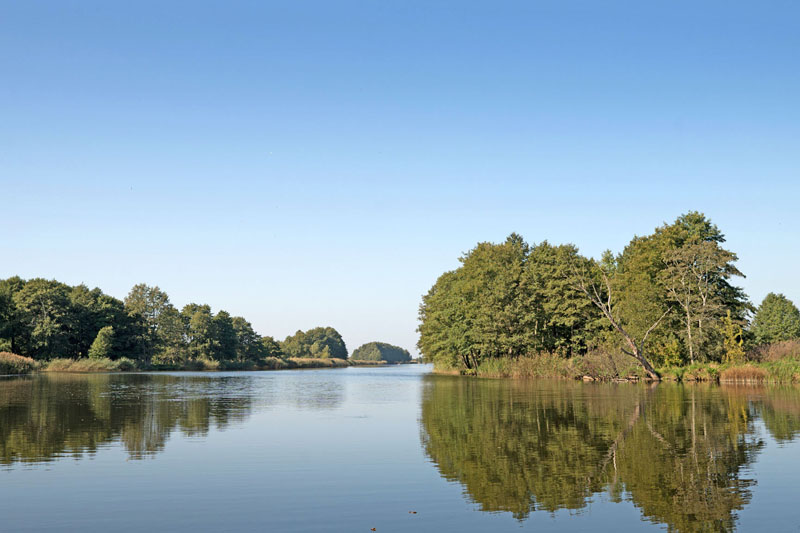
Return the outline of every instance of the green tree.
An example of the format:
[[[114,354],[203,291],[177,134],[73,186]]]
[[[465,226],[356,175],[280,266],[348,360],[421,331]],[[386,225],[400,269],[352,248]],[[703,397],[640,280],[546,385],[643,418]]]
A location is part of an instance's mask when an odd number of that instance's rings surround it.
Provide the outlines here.
[[[351,356],[351,360],[374,361],[385,361],[389,363],[399,363],[411,361],[411,357],[409,352],[401,347],[381,342],[371,342],[365,344],[354,350]]]
[[[236,359],[239,361],[257,361],[265,356],[266,349],[260,336],[254,330],[251,324],[247,320],[242,317],[237,316],[232,318],[231,320],[236,339]]]
[[[745,357],[743,334],[742,328],[739,324],[735,323],[731,316],[730,309],[723,320],[724,350],[724,361],[730,363],[739,363],[743,361]]]
[[[24,327],[21,318],[14,302],[14,294],[22,289],[26,282],[18,276],[15,276],[4,280],[0,280],[0,341],[6,341],[7,345],[4,349],[16,354],[21,354],[21,349],[20,342]]]
[[[157,286],[151,287],[142,283],[134,286],[126,298],[124,303],[127,313],[136,320],[140,322],[142,328],[139,341],[140,357],[148,364],[154,354],[158,353],[162,346],[162,339],[159,333],[162,323],[161,318],[165,311],[172,307],[168,295]]]
[[[189,352],[192,358],[197,359],[205,359],[212,360],[218,352],[217,341],[214,321],[210,306],[206,305],[192,304],[187,304],[181,311],[186,327]]]
[[[105,326],[99,330],[96,337],[88,351],[88,357],[96,359],[110,357],[113,347],[113,341],[114,331],[112,326]]]
[[[263,348],[260,351],[263,357],[271,357],[284,358],[288,356],[282,351],[281,347],[281,343],[277,342],[273,337],[269,336],[265,336],[260,338],[260,342]]]
[[[295,335],[287,337],[280,345],[282,351],[287,357],[308,358],[317,357],[346,359],[348,356],[347,348],[340,334],[333,327],[316,327],[305,332],[298,330]]]
[[[68,295],[69,287],[57,281],[38,278],[27,281],[22,288],[13,294],[13,302],[21,324],[21,335],[22,340],[19,344],[21,355],[28,355],[38,359],[44,359],[71,355],[74,351],[70,341],[70,329],[71,307]]]
[[[766,344],[800,338],[800,312],[793,302],[781,294],[769,293],[758,308],[751,326],[751,331],[757,344]]]
[[[231,361],[237,358],[237,335],[230,314],[224,310],[220,310],[213,318],[213,330],[215,338],[215,349],[213,353],[214,359],[221,361]]]

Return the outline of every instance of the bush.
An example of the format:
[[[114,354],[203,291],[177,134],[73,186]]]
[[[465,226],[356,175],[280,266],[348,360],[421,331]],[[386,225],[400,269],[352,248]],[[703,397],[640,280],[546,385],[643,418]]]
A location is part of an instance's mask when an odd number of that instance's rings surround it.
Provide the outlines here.
[[[762,362],[777,361],[785,359],[800,359],[800,339],[793,339],[795,340],[784,341],[766,345],[760,346],[750,351],[747,355],[747,359],[751,361]]]
[[[39,365],[33,359],[21,356],[8,352],[0,352],[0,375],[26,374],[36,369]]]
[[[49,372],[112,372],[119,371],[119,361],[115,361],[107,358],[79,359],[56,358],[51,360],[42,370]]]

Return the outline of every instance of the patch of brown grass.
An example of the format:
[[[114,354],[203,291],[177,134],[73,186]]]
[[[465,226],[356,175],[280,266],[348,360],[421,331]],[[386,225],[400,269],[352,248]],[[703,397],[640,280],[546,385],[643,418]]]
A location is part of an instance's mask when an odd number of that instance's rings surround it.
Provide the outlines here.
[[[0,375],[4,375],[25,374],[35,370],[38,366],[37,362],[31,358],[21,356],[8,352],[0,352]]]
[[[769,380],[769,372],[764,368],[748,364],[728,368],[719,373],[719,382],[730,383],[757,383]]]
[[[772,362],[784,359],[800,359],[800,339],[793,339],[795,340],[783,341],[767,345],[760,346],[748,352],[747,356],[748,360],[760,362]]]
[[[346,359],[329,358],[289,358],[288,361],[290,362],[291,368],[331,368],[346,367],[350,365]]]

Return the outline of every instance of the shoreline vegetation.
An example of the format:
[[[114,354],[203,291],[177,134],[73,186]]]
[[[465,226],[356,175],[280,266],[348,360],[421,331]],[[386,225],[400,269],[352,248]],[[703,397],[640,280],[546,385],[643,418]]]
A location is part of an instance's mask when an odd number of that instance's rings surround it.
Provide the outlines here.
[[[410,364],[414,361],[392,362],[381,360],[359,360],[332,358],[270,358],[259,361],[251,361],[240,363],[234,362],[222,363],[210,360],[196,360],[180,365],[151,364],[147,366],[127,358],[112,359],[108,358],[85,358],[81,359],[57,358],[48,361],[38,362],[30,358],[4,352],[0,354],[0,375],[23,375],[38,372],[90,373],[152,371],[257,371],[303,369],[336,368],[376,366],[390,366],[400,364]]]
[[[221,310],[214,313],[209,305],[191,303],[178,310],[159,287],[136,284],[123,301],[104,293],[98,288],[90,289],[85,285],[70,286],[58,281],[39,278],[27,280],[15,276],[0,280],[0,374],[23,374],[38,370],[48,372],[92,372],[182,370],[192,371],[215,370],[265,370],[321,368],[392,364],[412,361],[409,352],[401,347],[375,341],[363,344],[350,355],[341,334],[333,327],[317,327],[305,331],[299,330],[282,341],[258,334],[246,319]]]
[[[591,381],[711,381],[739,383],[800,383],[800,310],[783,294],[769,293],[757,309],[733,279],[745,277],[736,265],[738,255],[723,247],[725,236],[704,214],[691,211],[655,229],[651,235],[635,236],[618,255],[606,250],[599,259],[582,256],[573,244],[553,245],[545,241],[531,245],[515,232],[501,243],[482,242],[459,258],[461,266],[440,276],[421,301],[418,349],[425,361],[434,363],[435,372],[483,377],[553,377]]]
[[[595,352],[569,359],[546,353],[532,356],[524,356],[514,359],[486,359],[474,371],[434,368],[436,374],[467,376],[482,378],[542,379],[556,379],[607,382],[627,382],[650,381],[649,377],[641,368],[627,360],[626,356]],[[737,363],[704,362],[680,367],[661,367],[656,369],[662,382],[706,382],[732,384],[800,384],[800,340],[780,343],[763,348],[758,353],[748,354],[752,359]]]

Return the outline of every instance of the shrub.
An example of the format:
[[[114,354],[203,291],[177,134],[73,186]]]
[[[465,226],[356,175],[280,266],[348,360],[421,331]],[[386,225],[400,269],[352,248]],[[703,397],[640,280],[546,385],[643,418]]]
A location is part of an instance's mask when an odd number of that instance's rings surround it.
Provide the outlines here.
[[[0,352],[0,375],[26,374],[36,369],[39,365],[33,359],[21,356],[8,352]]]
[[[94,358],[74,359],[59,358],[51,360],[42,370],[49,372],[109,372],[120,371],[119,362],[106,358]]]

